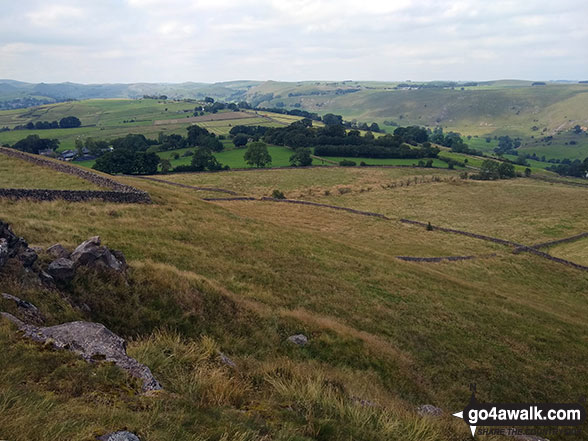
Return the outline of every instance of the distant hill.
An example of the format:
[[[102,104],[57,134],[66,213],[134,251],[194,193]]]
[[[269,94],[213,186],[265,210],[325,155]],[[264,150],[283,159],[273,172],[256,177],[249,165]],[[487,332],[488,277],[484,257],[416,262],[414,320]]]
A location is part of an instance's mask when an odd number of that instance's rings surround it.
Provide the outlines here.
[[[57,102],[98,98],[140,98],[145,95],[166,96],[172,99],[202,98],[209,96],[218,100],[238,102],[244,100],[256,107],[297,108],[323,114],[330,113],[341,114],[347,120],[355,119],[361,122],[377,122],[381,128],[391,132],[398,125],[420,125],[432,128],[438,126],[467,135],[485,138],[506,135],[523,139],[522,151],[552,158],[585,158],[588,154],[588,136],[577,136],[569,139],[568,133],[576,126],[581,126],[584,135],[588,132],[588,84],[584,82],[505,80],[483,82],[457,82],[445,81],[423,82],[319,81],[286,82],[272,81],[234,81],[209,84],[189,82],[177,84],[160,83],[106,84],[87,85],[72,83],[46,84],[33,84],[10,80],[0,80],[0,110],[38,106]],[[477,147],[491,147],[485,144]]]

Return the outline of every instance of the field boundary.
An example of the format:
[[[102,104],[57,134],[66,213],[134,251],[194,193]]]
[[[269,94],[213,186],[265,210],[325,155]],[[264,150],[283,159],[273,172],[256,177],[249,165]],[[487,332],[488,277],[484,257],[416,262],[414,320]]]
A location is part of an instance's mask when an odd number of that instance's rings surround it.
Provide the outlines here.
[[[84,201],[92,199],[100,199],[111,202],[130,203],[151,203],[152,201],[148,193],[126,184],[122,184],[114,180],[90,171],[64,163],[54,161],[12,149],[0,147],[0,153],[10,157],[20,159],[39,166],[50,168],[56,171],[75,176],[85,180],[100,187],[110,188],[110,191],[92,190],[65,190],[43,189],[12,189],[8,188],[0,189],[0,196],[15,199],[24,199],[49,200],[62,199],[74,202]]]
[[[546,182],[561,184],[566,185],[579,187],[588,188],[588,183],[582,183],[578,182],[568,181],[561,179],[547,177],[539,176],[529,176],[529,178]]]
[[[541,248],[546,248],[560,244],[572,242],[583,238],[588,237],[588,232],[584,232],[579,234],[565,238],[560,239],[552,241],[546,242],[541,243],[530,246],[530,248],[538,249]],[[520,252],[525,251],[524,249],[516,249],[515,252]]]
[[[526,251],[530,253],[546,259],[584,271],[588,271],[588,267],[560,258],[556,257],[532,247],[507,240],[454,229],[435,226],[423,222],[405,219],[400,219],[400,222],[408,224],[415,225],[436,230],[450,233],[463,235],[504,245],[514,247],[513,253],[518,253],[522,251]]]
[[[412,262],[426,262],[459,261],[470,260],[482,258],[488,258],[495,257],[498,255],[494,253],[477,256],[473,255],[465,256],[453,256],[431,257],[425,257],[403,256],[396,256],[396,258],[402,260]]]
[[[154,178],[149,176],[145,176],[127,175],[129,177],[136,178],[158,182],[164,183],[175,186],[192,189],[204,191],[216,192],[220,192],[233,195],[239,195],[235,191],[218,188],[210,187],[203,187],[193,186],[186,184],[178,183],[161,179]]]

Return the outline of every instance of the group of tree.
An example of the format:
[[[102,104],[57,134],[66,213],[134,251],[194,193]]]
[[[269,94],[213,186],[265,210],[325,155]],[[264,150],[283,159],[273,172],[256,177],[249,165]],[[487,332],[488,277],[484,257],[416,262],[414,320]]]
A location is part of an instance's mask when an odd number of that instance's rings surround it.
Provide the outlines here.
[[[431,131],[429,129],[429,138],[430,142],[446,147],[448,147],[454,152],[474,155],[483,156],[482,152],[469,148],[459,133],[451,131],[447,133],[443,133],[443,128],[438,126]]]
[[[479,173],[472,175],[472,179],[487,180],[491,180],[506,179],[515,178],[516,176],[515,168],[513,164],[508,162],[500,162],[489,159],[482,161]]]
[[[40,138],[38,135],[30,135],[25,138],[18,141],[11,147],[17,150],[29,153],[38,154],[43,151],[55,151],[59,145],[59,140],[55,139]]]
[[[112,150],[97,158],[93,168],[100,171],[112,174],[122,173],[123,174],[153,174],[157,173],[158,166],[160,159],[156,153],[146,151],[154,140],[148,140],[144,135],[136,134],[130,134],[124,137],[111,140]]]
[[[73,116],[69,116],[62,118],[59,122],[55,120],[51,122],[47,121],[37,121],[36,123],[30,122],[24,125],[19,125],[15,126],[13,130],[41,130],[63,128],[76,128],[81,126],[81,121],[77,117]]]
[[[512,139],[507,135],[498,137],[498,146],[494,150],[494,152],[500,155],[507,154],[518,155],[517,148],[521,147],[521,142],[520,138],[516,138]]]
[[[397,128],[394,133],[381,136],[376,138],[371,132],[367,132],[363,135],[357,130],[347,130],[342,123],[342,119],[334,115],[325,119],[330,123],[322,127],[313,127],[311,120],[305,118],[282,128],[268,128],[263,136],[263,140],[270,144],[286,146],[294,149],[312,147],[317,156],[344,156],[382,158],[412,158],[435,157],[439,153],[439,149],[427,143],[428,135],[426,129],[415,126]],[[419,147],[415,147],[419,144],[423,144]]]
[[[582,161],[578,159],[573,160],[567,159],[562,160],[560,164],[547,167],[546,169],[557,173],[562,176],[566,176],[586,178],[588,177],[588,158],[586,158]]]
[[[206,129],[197,125],[188,126],[187,145],[192,146],[205,147],[212,151],[217,152],[222,151],[224,147],[222,143],[217,136],[213,133],[211,133]]]

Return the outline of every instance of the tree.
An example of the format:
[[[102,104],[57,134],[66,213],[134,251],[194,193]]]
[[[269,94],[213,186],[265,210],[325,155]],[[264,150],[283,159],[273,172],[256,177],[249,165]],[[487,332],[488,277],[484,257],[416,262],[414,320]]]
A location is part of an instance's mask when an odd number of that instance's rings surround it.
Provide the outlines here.
[[[160,165],[162,173],[168,173],[172,167],[171,163],[169,159],[161,159],[160,161]]]
[[[508,179],[516,177],[516,173],[514,165],[510,163],[504,162],[499,165],[498,170],[499,175],[500,179]]]
[[[326,114],[322,117],[322,122],[326,125],[342,125],[343,123],[342,117],[341,115],[337,115],[330,113]]]
[[[213,155],[211,150],[205,147],[201,147],[196,149],[192,158],[191,165],[194,171],[217,170],[221,170],[223,167],[217,160],[215,156]]]
[[[481,179],[488,180],[495,180],[500,178],[499,167],[500,166],[498,162],[491,160],[484,160],[481,166],[479,175]]]
[[[527,167],[524,171],[525,177],[530,177],[532,172],[532,170],[531,169]]]
[[[248,140],[249,139],[247,135],[243,134],[236,134],[232,141],[235,146],[235,147],[240,148],[238,147],[243,147],[247,144]]]
[[[311,151],[310,148],[297,148],[294,154],[290,157],[289,161],[292,166],[303,166],[301,167],[310,166],[312,163]]]
[[[49,139],[41,138],[37,135],[29,135],[29,136],[19,141],[13,145],[14,149],[29,153],[39,154],[40,151],[49,150],[54,150],[59,146],[59,141],[55,139]]]
[[[59,122],[60,129],[61,128],[74,128],[79,127],[81,126],[81,122],[77,117],[73,116],[69,116],[62,118]]]
[[[266,144],[262,142],[253,142],[249,144],[249,145],[244,155],[244,159],[250,166],[254,166],[260,168],[264,167],[267,165],[271,164],[272,160],[267,148]]]
[[[205,97],[204,101],[207,103],[214,103],[215,100],[211,97]]]

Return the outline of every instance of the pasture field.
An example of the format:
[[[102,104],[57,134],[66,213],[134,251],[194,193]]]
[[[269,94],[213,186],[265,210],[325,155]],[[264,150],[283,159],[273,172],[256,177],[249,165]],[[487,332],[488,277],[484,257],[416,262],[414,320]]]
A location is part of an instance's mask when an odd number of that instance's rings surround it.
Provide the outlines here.
[[[588,266],[588,242],[585,238],[580,240],[565,244],[554,246],[549,248],[549,253],[557,257],[563,258],[569,260]]]
[[[75,148],[75,140],[90,137],[107,140],[124,136],[130,133],[141,134],[151,138],[156,138],[160,132],[185,135],[187,127],[196,122],[201,126],[218,135],[228,135],[231,128],[235,125],[263,125],[273,127],[284,126],[300,118],[265,112],[261,115],[257,115],[253,112],[221,112],[193,118],[193,111],[198,102],[194,100],[188,101],[164,101],[148,99],[136,100],[126,100],[112,99],[100,100],[96,99],[55,104],[27,109],[0,111],[0,127],[12,127],[30,122],[59,120],[68,115],[78,116],[82,123],[82,127],[70,129],[25,130],[0,132],[0,144],[8,143],[12,144],[34,133],[45,138],[55,138],[60,140],[59,151]]]
[[[166,388],[159,396],[140,396],[133,382],[111,366],[86,364],[66,353],[53,352],[18,338],[14,328],[0,322],[2,398],[12,403],[0,416],[0,425],[12,439],[90,438],[113,427],[127,427],[146,439],[177,440],[260,440],[296,441],[352,439],[426,441],[461,441],[469,436],[469,428],[449,414],[467,404],[470,383],[476,382],[480,400],[504,402],[573,402],[588,380],[587,273],[527,253],[515,254],[507,246],[400,223],[402,217],[528,243],[565,237],[588,230],[588,207],[579,203],[587,189],[524,179],[490,182],[463,181],[451,170],[319,167],[315,168],[170,175],[163,178],[197,186],[231,189],[243,195],[264,196],[279,188],[290,197],[386,214],[389,220],[318,207],[266,201],[207,202],[200,199],[209,193],[136,178],[116,178],[151,193],[153,205],[14,201],[0,200],[2,218],[33,245],[46,247],[59,241],[70,248],[91,236],[99,235],[107,246],[124,251],[131,267],[128,284],[81,274],[70,296],[88,305],[88,310],[74,309],[56,294],[21,288],[9,278],[0,278],[0,289],[36,303],[52,323],[83,318],[98,321],[131,340],[129,353],[150,367]],[[440,263],[404,262],[396,256],[441,256],[474,255],[480,259]],[[417,416],[415,406],[429,402],[446,410],[446,416],[438,419]],[[309,336],[310,344],[300,348],[285,341],[296,332]],[[217,361],[220,350],[237,364],[235,371]],[[45,414],[42,432],[31,420]],[[368,400],[377,406],[362,406],[359,400]]]
[[[43,167],[33,165],[23,160],[10,157],[0,153],[0,188],[18,188],[41,189],[74,190],[98,190],[100,188],[85,180],[72,175],[62,173]]]

